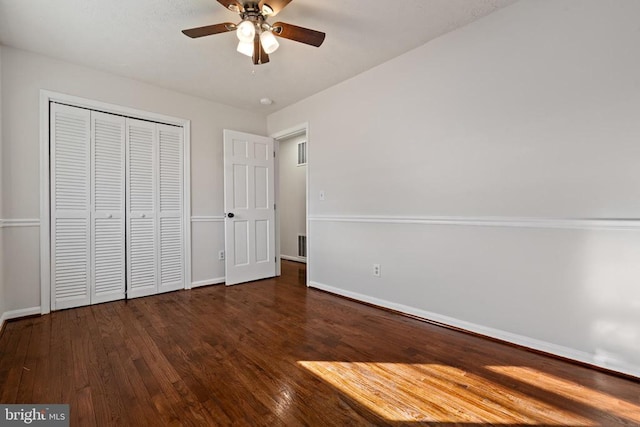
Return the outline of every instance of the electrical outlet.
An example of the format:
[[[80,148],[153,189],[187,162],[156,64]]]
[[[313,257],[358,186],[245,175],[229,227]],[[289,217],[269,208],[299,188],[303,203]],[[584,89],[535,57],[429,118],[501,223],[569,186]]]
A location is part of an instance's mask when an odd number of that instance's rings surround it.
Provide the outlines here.
[[[381,277],[381,265],[379,264],[373,264],[373,268],[372,273],[374,277]]]
[[[224,250],[220,250],[219,252],[218,259],[221,261],[225,260],[225,254]]]

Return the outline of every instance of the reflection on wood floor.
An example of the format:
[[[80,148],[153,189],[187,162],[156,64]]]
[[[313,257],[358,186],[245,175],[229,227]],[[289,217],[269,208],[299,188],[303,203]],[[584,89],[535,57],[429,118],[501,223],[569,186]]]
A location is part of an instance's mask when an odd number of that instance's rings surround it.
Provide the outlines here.
[[[282,277],[232,287],[216,286],[56,312],[42,317],[9,322],[0,338],[0,403],[70,403],[72,426],[146,425],[393,425],[473,426],[492,425],[517,426],[601,426],[640,425],[640,384],[402,316],[304,287],[304,265],[284,261]]]

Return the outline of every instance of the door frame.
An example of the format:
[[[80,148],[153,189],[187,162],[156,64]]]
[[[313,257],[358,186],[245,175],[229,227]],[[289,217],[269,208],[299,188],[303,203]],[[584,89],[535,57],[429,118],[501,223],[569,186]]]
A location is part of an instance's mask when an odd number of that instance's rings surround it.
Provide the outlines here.
[[[144,120],[173,125],[183,127],[184,136],[183,217],[185,273],[185,289],[191,289],[191,241],[190,164],[190,120],[155,113],[65,94],[42,89],[40,93],[40,127],[39,131],[40,147],[40,236],[39,240],[40,248],[40,285],[41,293],[40,314],[48,314],[51,310],[51,277],[50,194],[50,103],[54,102],[82,108]]]
[[[309,248],[310,237],[309,216],[309,192],[310,184],[309,179],[310,175],[309,171],[310,165],[310,135],[308,122],[304,122],[270,135],[274,140],[274,147],[276,155],[275,160],[275,194],[276,202],[275,221],[276,253],[277,258],[276,267],[276,276],[281,276],[280,239],[280,157],[279,149],[280,141],[286,139],[296,136],[302,135],[306,135],[306,154],[307,154],[305,199],[305,226],[307,238],[306,241],[306,252],[307,256],[306,263],[306,284],[308,287],[310,282],[311,254]]]

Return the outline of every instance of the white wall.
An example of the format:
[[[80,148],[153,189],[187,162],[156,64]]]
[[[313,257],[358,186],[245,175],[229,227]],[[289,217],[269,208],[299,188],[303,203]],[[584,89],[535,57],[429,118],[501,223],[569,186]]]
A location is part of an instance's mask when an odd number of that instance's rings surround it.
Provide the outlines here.
[[[44,89],[142,110],[191,120],[191,184],[192,216],[199,219],[192,225],[192,281],[199,283],[211,282],[224,276],[224,263],[217,260],[217,251],[224,248],[221,219],[223,212],[222,129],[229,128],[255,133],[266,134],[265,118],[258,114],[236,109],[140,82],[12,48],[2,47],[3,157],[3,181],[4,217],[10,219],[34,219],[30,226],[5,228],[5,310],[11,311],[29,309],[40,306],[39,267],[39,241],[37,223],[39,213],[39,90]]]
[[[268,130],[272,134],[301,122],[310,122],[310,272],[312,285],[519,343],[640,376],[640,199],[637,195],[640,184],[640,68],[638,18],[640,1],[566,0],[528,1],[517,3],[268,117]],[[382,264],[382,278],[372,278],[372,263]],[[326,201],[318,201],[319,190],[326,192]]]
[[[279,141],[279,156],[278,160],[280,189],[279,194],[280,232],[281,243],[280,250],[281,255],[287,259],[303,261],[304,258],[298,258],[298,234],[306,235],[306,166],[297,166],[298,154],[298,143],[306,140],[306,135],[300,135]]]

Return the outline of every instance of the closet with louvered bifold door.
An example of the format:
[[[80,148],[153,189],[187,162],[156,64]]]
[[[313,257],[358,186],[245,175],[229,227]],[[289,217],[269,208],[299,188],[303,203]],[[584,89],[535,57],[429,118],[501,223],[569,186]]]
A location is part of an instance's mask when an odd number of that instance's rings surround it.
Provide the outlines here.
[[[52,103],[50,111],[51,256],[52,310],[61,309],[159,293],[184,288],[183,175],[183,128],[134,119],[87,109]]]
[[[127,222],[127,243],[129,296],[136,297],[171,291],[184,288],[183,225],[182,219],[183,133],[181,128],[138,120],[128,119],[127,124],[127,203],[129,210]]]

